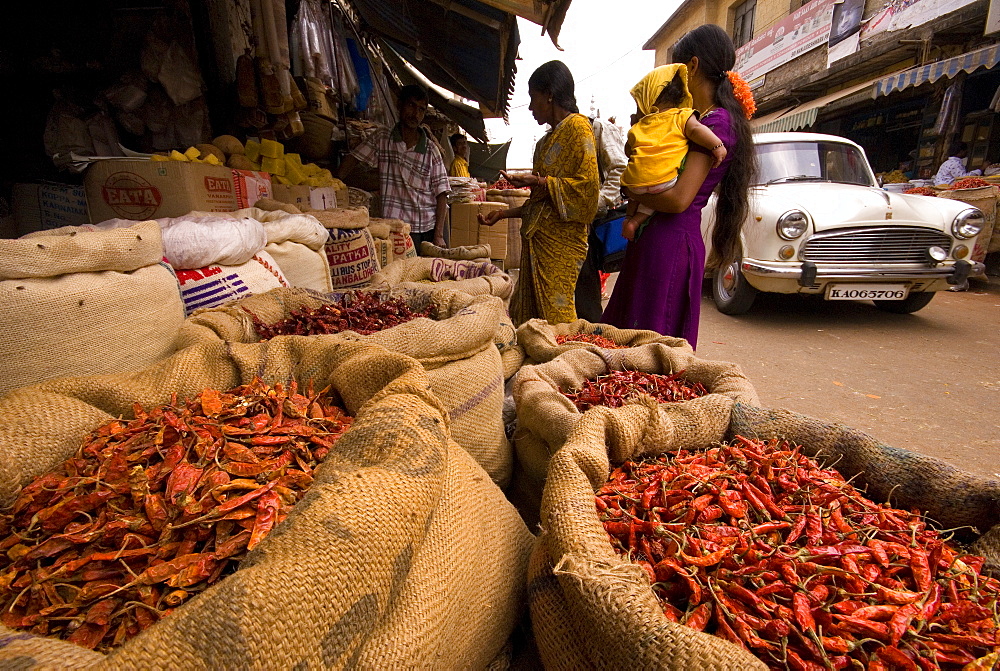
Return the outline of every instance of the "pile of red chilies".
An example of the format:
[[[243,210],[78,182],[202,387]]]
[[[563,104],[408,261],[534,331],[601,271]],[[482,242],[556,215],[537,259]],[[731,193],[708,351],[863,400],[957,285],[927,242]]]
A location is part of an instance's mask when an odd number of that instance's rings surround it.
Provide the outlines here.
[[[558,344],[564,344],[568,342],[580,342],[593,344],[606,349],[621,349],[625,347],[617,344],[612,340],[596,334],[586,333],[580,333],[569,335],[559,335],[555,337]]]
[[[636,371],[613,371],[607,375],[600,376],[594,380],[586,380],[581,389],[576,391],[562,392],[582,413],[594,406],[620,407],[628,401],[642,394],[647,394],[659,402],[677,402],[696,399],[709,393],[701,383],[687,381],[683,377],[685,370],[669,375],[647,373]]]
[[[289,317],[272,324],[266,324],[251,313],[254,327],[260,338],[264,340],[283,335],[312,335],[333,334],[348,330],[364,335],[375,333],[421,317],[432,317],[435,309],[432,304],[419,311],[412,310],[403,298],[382,299],[374,293],[358,293],[343,296],[336,303],[315,308],[304,308],[292,311]]]
[[[921,195],[935,197],[937,196],[937,192],[933,189],[929,187],[916,187],[904,190],[905,194],[917,195]]]
[[[961,189],[980,188],[990,186],[990,183],[977,177],[967,177],[955,181],[953,185],[953,189]]]
[[[959,668],[1000,650],[998,631],[1000,582],[981,573],[984,559],[964,553],[928,526],[918,514],[883,506],[866,499],[833,469],[824,469],[786,442],[764,442],[737,437],[733,443],[698,452],[681,451],[645,462],[625,462],[597,492],[596,507],[614,548],[644,568],[668,618],[744,646],[772,668],[808,671],[861,668],[869,670]],[[993,668],[981,661],[971,668]]]
[[[352,421],[323,394],[298,394],[296,387],[268,386],[257,380],[222,394],[210,388],[183,404],[172,403],[146,411],[136,404],[134,420],[111,420],[88,434],[77,454],[56,471],[38,478],[21,491],[11,510],[0,521],[0,621],[10,627],[64,639],[103,652],[128,640],[204,589],[236,570],[240,560],[284,520],[312,483],[314,471]]]

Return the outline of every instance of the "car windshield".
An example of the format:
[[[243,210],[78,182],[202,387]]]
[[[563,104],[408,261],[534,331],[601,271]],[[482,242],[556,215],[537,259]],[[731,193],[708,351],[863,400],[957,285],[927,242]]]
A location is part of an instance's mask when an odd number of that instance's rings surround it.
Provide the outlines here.
[[[836,142],[818,141],[802,141],[760,144],[756,146],[760,167],[758,184],[767,184],[799,181],[804,182],[821,181],[868,186],[874,186],[870,170],[863,153],[853,146]]]

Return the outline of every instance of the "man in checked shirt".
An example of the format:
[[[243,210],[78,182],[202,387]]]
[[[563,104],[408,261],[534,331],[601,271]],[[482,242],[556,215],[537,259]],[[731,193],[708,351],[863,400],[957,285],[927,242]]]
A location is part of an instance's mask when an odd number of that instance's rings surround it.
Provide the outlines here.
[[[422,126],[428,104],[428,94],[420,85],[407,85],[400,90],[398,105],[400,120],[392,129],[382,129],[374,133],[344,158],[339,171],[340,178],[345,179],[361,161],[379,170],[382,217],[401,220],[410,224],[412,241],[417,249],[424,240],[441,247],[445,247],[445,229],[448,211],[447,198],[450,186],[443,158],[437,145]]]

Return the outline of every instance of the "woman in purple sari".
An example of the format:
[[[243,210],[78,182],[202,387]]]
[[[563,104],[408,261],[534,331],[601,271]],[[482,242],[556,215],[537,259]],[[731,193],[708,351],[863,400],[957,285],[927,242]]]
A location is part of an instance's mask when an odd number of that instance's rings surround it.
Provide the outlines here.
[[[629,242],[622,268],[602,321],[623,328],[652,330],[662,334],[685,338],[695,348],[697,340],[706,251],[700,228],[701,212],[713,191],[718,187],[715,225],[712,237],[714,261],[724,264],[740,255],[740,233],[748,210],[748,189],[756,170],[756,160],[748,118],[753,109],[745,83],[733,72],[736,51],[730,38],[720,26],[706,24],[685,34],[672,48],[674,62],[687,64],[694,107],[701,112],[700,122],[711,129],[724,143],[728,152],[722,164],[712,169],[712,154],[691,142],[685,165],[674,187],[657,194],[649,193],[637,196],[639,202],[656,210],[638,241]]]

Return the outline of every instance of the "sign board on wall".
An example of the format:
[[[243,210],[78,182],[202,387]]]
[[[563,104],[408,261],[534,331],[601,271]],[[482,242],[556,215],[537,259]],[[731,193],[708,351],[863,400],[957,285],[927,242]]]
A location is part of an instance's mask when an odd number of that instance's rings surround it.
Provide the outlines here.
[[[861,22],[865,4],[864,0],[838,0],[834,5],[831,29],[828,46],[828,67],[838,60],[856,52],[859,45],[859,37]]]
[[[736,55],[736,70],[744,79],[749,81],[762,75],[827,42],[831,31],[833,8],[834,4],[833,0],[812,0],[771,27],[737,50]]]
[[[977,0],[893,0],[881,10],[865,22],[861,30],[860,40],[866,40],[881,32],[901,30],[922,25],[934,19],[957,10]],[[990,32],[988,20],[986,33]],[[991,11],[996,3],[991,2]]]
[[[989,35],[1000,31],[1000,0],[990,0],[987,18],[984,31],[984,35]]]

